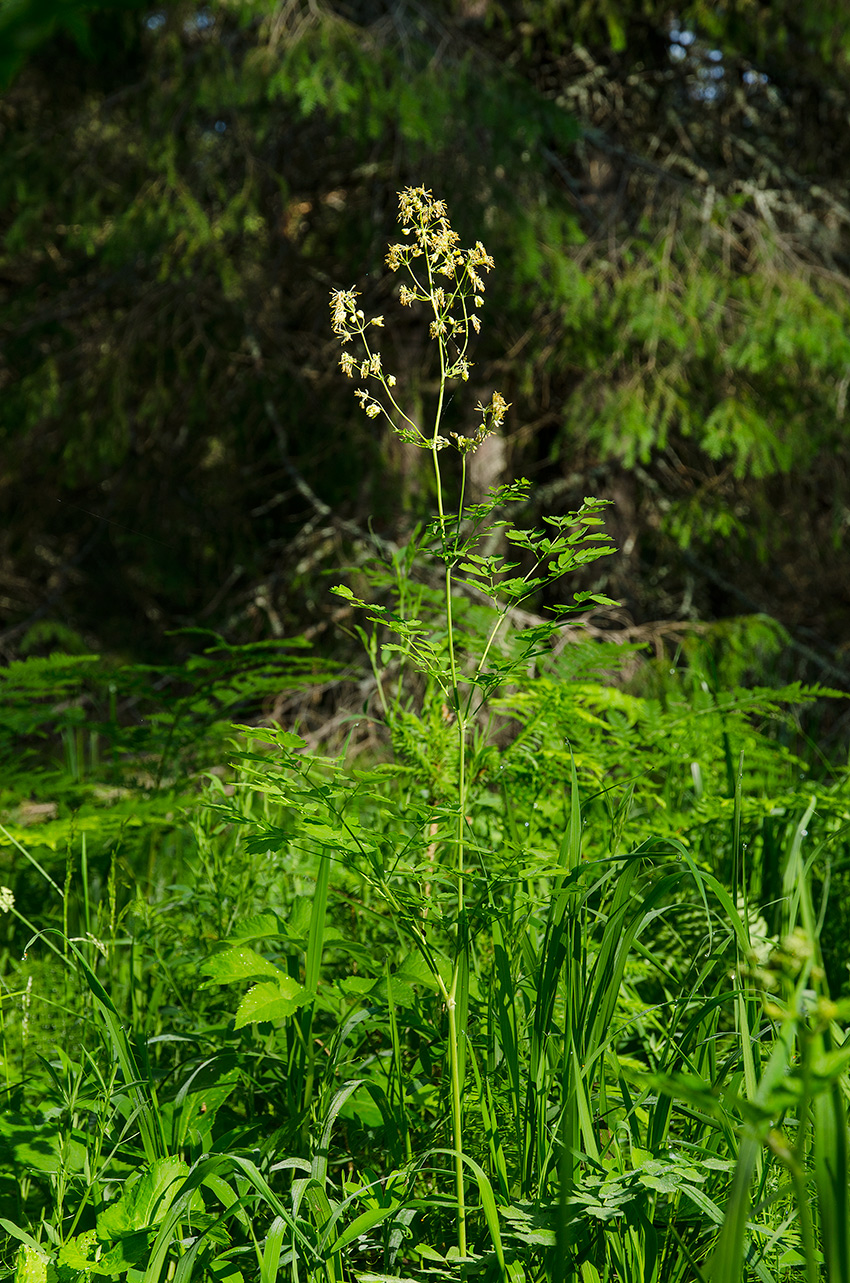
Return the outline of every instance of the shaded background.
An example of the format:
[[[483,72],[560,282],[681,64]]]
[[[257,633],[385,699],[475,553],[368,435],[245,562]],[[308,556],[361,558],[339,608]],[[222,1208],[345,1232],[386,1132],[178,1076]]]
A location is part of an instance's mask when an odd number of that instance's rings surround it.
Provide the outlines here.
[[[168,658],[191,643],[168,634],[198,624],[236,643],[299,633],[330,637],[327,576],[370,551],[370,531],[395,539],[432,505],[427,462],[357,410],[328,325],[328,290],[357,283],[367,308],[387,315],[386,356],[412,409],[427,409],[435,378],[425,324],[397,305],[383,262],[401,186],[423,184],[445,199],[465,243],[481,238],[496,259],[472,381],[451,402],[449,429],[471,426],[475,401],[498,387],[512,404],[504,438],[476,456],[476,486],[519,474],[533,478],[539,511],[567,511],[587,493],[614,500],[609,523],[621,553],[603,563],[591,585],[624,602],[612,626],[768,614],[784,627],[783,673],[850,687],[847,396],[850,379],[848,280],[850,37],[841,3],[667,4],[644,0],[572,3],[220,1],[155,7],[23,0],[0,15],[0,480],[0,656],[95,649],[129,661]]]

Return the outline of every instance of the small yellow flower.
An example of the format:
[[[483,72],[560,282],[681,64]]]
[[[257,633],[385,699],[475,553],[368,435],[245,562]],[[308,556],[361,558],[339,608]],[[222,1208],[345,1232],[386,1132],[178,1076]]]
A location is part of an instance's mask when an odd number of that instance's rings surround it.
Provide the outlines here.
[[[488,254],[480,241],[478,241],[473,249],[468,252],[467,260],[471,266],[480,266],[489,271],[495,266],[494,259]]]
[[[356,310],[355,298],[357,292],[353,289],[349,291],[337,290],[331,290],[331,300],[330,304],[332,321],[332,328],[337,335],[345,332]]]

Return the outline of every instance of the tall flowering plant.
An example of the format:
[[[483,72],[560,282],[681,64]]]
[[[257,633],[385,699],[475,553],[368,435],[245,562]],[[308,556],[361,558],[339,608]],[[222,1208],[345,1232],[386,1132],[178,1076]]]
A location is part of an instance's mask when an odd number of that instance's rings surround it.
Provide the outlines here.
[[[383,882],[388,901],[398,910],[441,991],[447,1015],[449,1072],[459,1252],[466,1256],[467,1240],[464,1170],[474,1165],[464,1150],[464,1083],[467,1064],[470,945],[473,932],[467,895],[472,829],[470,781],[481,753],[481,713],[489,698],[506,684],[526,679],[531,667],[544,655],[566,612],[592,601],[609,604],[601,594],[575,593],[572,607],[555,607],[552,620],[513,630],[510,647],[503,644],[518,607],[570,571],[613,550],[602,530],[601,503],[589,498],[576,513],[545,519],[545,531],[524,530],[503,519],[508,504],[529,499],[530,487],[524,480],[493,489],[484,503],[465,504],[467,458],[490,435],[499,431],[510,407],[499,390],[476,408],[476,423],[468,434],[443,430],[448,390],[454,382],[468,382],[472,365],[469,354],[471,336],[480,333],[487,275],[495,264],[480,241],[464,250],[449,220],[446,204],[421,187],[405,189],[398,197],[402,240],[388,247],[387,267],[402,278],[397,297],[403,307],[423,306],[429,314],[430,337],[438,346],[440,378],[432,417],[427,425],[417,422],[405,408],[396,377],[387,369],[377,338],[385,328],[384,316],[366,317],[355,289],[331,291],[331,324],[343,347],[339,363],[344,374],[359,383],[353,394],[368,418],[384,418],[404,443],[432,453],[437,514],[416,554],[432,557],[440,572],[443,619],[430,624],[410,615],[401,599],[394,610],[358,599],[346,585],[334,590],[367,615],[376,630],[366,639],[374,662],[380,652],[408,659],[441,689],[447,720],[455,727],[456,765],[452,803],[427,828],[428,850],[440,862],[439,881],[453,886],[453,897],[439,916],[440,927],[452,942],[451,967],[441,966],[430,897],[417,910],[410,897]],[[490,606],[490,622],[480,643],[472,645],[456,626],[457,601],[472,599]],[[449,515],[440,455],[451,447],[461,456],[461,478],[456,509]],[[479,847],[475,847],[477,879],[489,872]],[[488,552],[496,535],[506,552]],[[385,711],[389,712],[376,663],[376,675]]]

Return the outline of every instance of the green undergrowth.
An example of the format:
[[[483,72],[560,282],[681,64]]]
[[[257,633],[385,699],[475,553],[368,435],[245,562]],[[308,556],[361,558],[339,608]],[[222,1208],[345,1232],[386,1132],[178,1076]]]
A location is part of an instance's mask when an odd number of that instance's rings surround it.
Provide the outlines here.
[[[42,1257],[65,1279],[164,1277],[198,1245],[183,1277],[261,1279],[302,1273],[436,1277],[499,1269],[481,1197],[493,1197],[506,1271],[513,1277],[551,1278],[557,1235],[565,1233],[583,1279],[610,1259],[621,1277],[648,1277],[697,1279],[717,1238],[745,1128],[765,1116],[756,1106],[770,1030],[784,1027],[764,1014],[757,965],[777,971],[776,945],[796,924],[794,869],[822,888],[840,882],[847,849],[848,796],[841,771],[825,772],[801,755],[793,710],[818,692],[748,688],[708,692],[699,654],[638,683],[656,692],[637,694],[612,676],[631,655],[606,642],[574,642],[525,685],[500,698],[480,748],[468,849],[488,872],[473,872],[466,1107],[469,1168],[473,1262],[452,1261],[453,1216],[447,1190],[446,1009],[432,973],[379,893],[382,878],[395,888],[403,920],[405,889],[425,898],[439,940],[444,892],[432,850],[446,821],[453,746],[444,704],[426,689],[385,723],[381,753],[308,758],[292,731],[246,727],[230,772],[208,776],[200,798],[195,766],[224,759],[217,730],[199,730],[187,772],[148,779],[170,725],[148,726],[144,755],[122,748],[119,786],[111,751],[73,771],[43,750],[61,742],[68,709],[40,706],[45,739],[6,781],[3,880],[16,897],[3,922],[4,1109],[0,1201],[10,1271],[37,1279]],[[759,1140],[758,1188],[747,1221],[755,1277],[798,1278],[802,1252],[789,1184],[773,1134]],[[565,1209],[559,1198],[565,1057],[575,1061],[577,1156]],[[568,1049],[563,965],[574,948],[588,979]],[[48,671],[78,680],[79,664],[59,658],[22,664],[15,677],[22,692]],[[567,894],[560,862],[570,843],[581,854]],[[827,962],[834,993],[847,986],[840,949]],[[561,885],[564,936],[554,950],[552,904]],[[796,1121],[783,1079],[786,1145]],[[822,930],[840,938],[833,897]],[[451,940],[445,938],[436,965],[447,968]],[[757,1051],[743,1055],[742,1021]],[[276,1273],[261,1272],[279,1242]],[[52,796],[57,813],[31,813]]]
[[[429,306],[443,377],[431,427],[410,420],[381,361],[354,292],[334,291],[332,322],[366,416],[387,415],[403,441],[432,455],[436,517],[385,563],[364,564],[338,592],[369,661],[366,703],[352,710],[346,741],[318,747],[269,716],[275,694],[328,676],[303,645],[231,648],[219,641],[180,668],[112,668],[88,656],[23,660],[0,673],[2,925],[0,1200],[4,1276],[32,1283],[117,1279],[257,1283],[460,1279],[645,1283],[847,1280],[849,1260],[846,909],[850,799],[844,764],[825,762],[803,732],[805,706],[839,695],[818,687],[758,685],[751,669],[770,627],[758,618],[695,633],[664,661],[563,625],[606,600],[570,589],[569,575],[612,553],[595,499],[533,531],[513,523],[529,492],[519,481],[470,504],[464,498],[465,458],[510,409],[495,392],[470,437],[441,436],[443,392],[468,374],[467,338],[491,263],[482,246],[460,251],[442,205],[418,188],[400,196],[407,241],[390,249],[389,264],[415,281],[401,301]],[[542,588],[559,584],[565,603],[546,618],[528,612]]]

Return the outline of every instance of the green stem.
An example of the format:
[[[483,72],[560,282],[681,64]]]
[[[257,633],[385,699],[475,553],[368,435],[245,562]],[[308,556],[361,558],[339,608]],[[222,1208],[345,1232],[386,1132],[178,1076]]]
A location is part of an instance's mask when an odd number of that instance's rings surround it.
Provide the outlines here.
[[[467,1031],[458,1029],[457,1000],[463,953],[467,947],[466,934],[463,923],[464,903],[464,821],[466,801],[465,738],[466,723],[462,711],[453,633],[452,588],[452,565],[448,553],[446,520],[443,502],[442,483],[437,444],[444,405],[447,371],[445,342],[441,335],[439,342],[440,364],[440,385],[432,438],[431,451],[435,475],[437,504],[445,567],[445,611],[451,684],[459,738],[457,848],[456,864],[457,874],[458,940],[451,989],[448,995],[449,1048],[451,1083],[453,1146],[455,1157],[455,1179],[459,1253],[463,1258],[467,1255],[465,1194],[463,1168],[463,1123],[461,1093],[461,1056],[460,1039]],[[440,321],[439,310],[434,302],[434,284],[430,259],[427,259],[429,283],[436,322]]]
[[[458,1248],[461,1258],[467,1256],[465,1194],[464,1187],[462,1140],[462,1115],[459,1058],[459,1042],[456,1015],[456,1005],[454,995],[450,993],[448,1005],[451,1083],[453,1133],[455,1141],[454,1148],[458,1234]]]
[[[466,453],[461,453],[461,484],[456,527],[456,541],[459,541],[464,508],[467,473],[466,463],[467,459]]]
[[[6,1036],[5,1015],[3,1004],[4,995],[2,985],[0,985],[0,1033],[4,1070],[6,1094],[6,1104],[8,1108],[11,1096],[11,1084]]]
[[[797,1111],[798,1125],[792,1160],[787,1166],[794,1186],[807,1281],[814,1283],[819,1278],[809,1192],[806,1186],[806,1153],[811,1123],[811,1039],[804,1022],[800,1022],[798,1040],[798,1047],[800,1058],[800,1073],[802,1080],[802,1097]],[[799,1002],[799,994],[794,996]],[[809,983],[808,974],[805,983]]]

